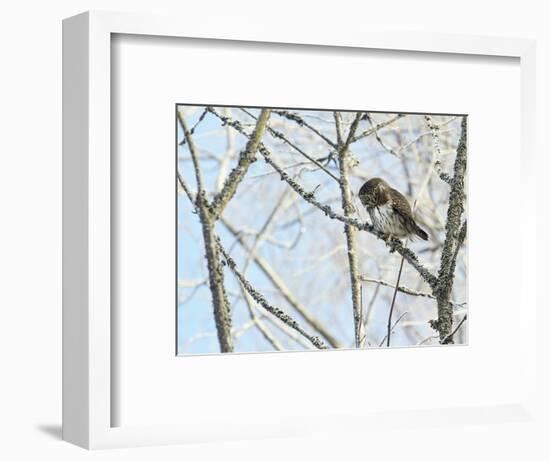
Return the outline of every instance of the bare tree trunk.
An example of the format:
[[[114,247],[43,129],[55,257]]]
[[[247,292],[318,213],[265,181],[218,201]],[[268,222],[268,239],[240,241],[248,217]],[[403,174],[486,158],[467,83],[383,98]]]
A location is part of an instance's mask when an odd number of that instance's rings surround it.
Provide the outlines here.
[[[453,329],[453,309],[450,301],[453,285],[456,262],[458,251],[466,236],[467,228],[466,222],[461,224],[461,220],[464,210],[465,195],[464,188],[464,180],[467,163],[467,119],[464,115],[461,126],[462,131],[458,145],[454,168],[454,177],[448,181],[451,188],[449,198],[446,226],[446,236],[442,252],[437,285],[434,291],[437,300],[438,314],[437,320],[431,322],[432,327],[438,331],[441,344],[448,344],[454,342],[452,333]]]
[[[358,267],[356,248],[356,229],[349,224],[345,224],[345,230],[348,260],[350,271],[350,278],[355,338],[355,346],[358,348],[362,347],[366,338],[363,329],[360,273]],[[352,197],[348,178],[350,167],[349,145],[356,131],[361,116],[358,112],[352,124],[346,141],[344,143],[342,132],[341,122],[339,112],[334,113],[337,131],[340,175],[339,181],[341,192],[343,213],[346,218],[352,217],[355,211],[352,201]]]
[[[223,267],[220,261],[220,257],[213,227],[213,223],[208,213],[206,203],[199,199],[202,204],[199,204],[199,213],[202,224],[203,235],[205,250],[205,254],[209,276],[209,283],[213,302],[214,316],[220,348],[222,352],[233,352],[233,342],[231,334],[231,320],[229,303],[225,292],[224,281]]]

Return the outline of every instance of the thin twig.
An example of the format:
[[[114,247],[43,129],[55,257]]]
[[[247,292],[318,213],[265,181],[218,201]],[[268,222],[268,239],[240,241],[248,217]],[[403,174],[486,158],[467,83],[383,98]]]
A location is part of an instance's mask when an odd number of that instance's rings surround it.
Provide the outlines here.
[[[286,111],[280,110],[274,110],[273,113],[293,121],[302,127],[306,127],[315,134],[328,144],[328,145],[334,149],[337,149],[337,145],[331,140],[297,114]]]
[[[466,313],[463,318],[452,332],[441,340],[441,344],[448,344],[453,337],[456,333],[461,327],[467,319],[468,315]]]
[[[432,135],[435,153],[436,153],[436,157],[434,165],[435,169],[441,180],[450,185],[452,180],[449,174],[443,172],[441,164],[441,152],[439,135],[439,131],[440,127],[434,123],[430,115],[425,115],[424,117],[430,130]]]
[[[220,161],[216,181],[216,192],[220,192],[223,187],[227,169],[230,163],[234,156],[234,138],[235,132],[228,126],[225,131],[226,135],[226,144],[227,146],[224,155]],[[224,111],[225,116],[230,114],[230,109],[226,107]]]
[[[185,182],[178,170],[177,172],[177,176],[178,182],[180,186],[183,190],[189,199],[192,204],[196,203],[195,202],[195,198],[192,193],[189,187]]]
[[[386,346],[390,348],[391,334],[391,329],[392,331],[391,323],[393,312],[397,294],[401,276],[404,262],[404,257],[401,258],[400,266],[396,283],[391,304],[388,318],[387,329],[387,341]]]
[[[246,303],[250,315],[255,324],[260,332],[264,337],[272,346],[276,350],[284,350],[280,343],[263,322],[257,314],[253,303],[249,294],[248,294],[241,283],[239,287]],[[284,201],[287,191],[285,191],[260,230],[256,235],[252,248],[248,252],[245,263],[242,270],[243,275],[245,275],[250,262],[253,258],[260,244],[264,234],[267,232],[270,225]]]
[[[417,291],[399,284],[397,288],[399,292],[409,295],[414,296],[423,297],[431,299],[437,299],[432,293],[420,291]],[[380,279],[371,278],[364,275],[360,277],[361,281],[374,283],[380,286],[385,286],[391,288],[396,288],[396,285],[385,281]],[[468,302],[461,302],[450,300],[450,302],[453,306],[457,308],[464,307]]]
[[[385,343],[383,342],[387,342],[388,334],[389,333],[391,334],[397,325],[408,313],[409,312],[404,312],[404,313],[400,315],[396,321],[394,323],[391,328],[391,330],[389,330],[379,343],[379,345],[377,346],[381,347]]]
[[[378,132],[379,130],[392,124],[404,116],[403,114],[397,114],[396,116],[384,122],[382,122],[363,132],[359,134],[352,139],[352,142],[355,142],[363,138],[371,135]]]
[[[399,158],[400,156],[397,152],[390,147],[386,145],[384,141],[383,141],[378,133],[379,129],[377,125],[375,125],[372,119],[368,113],[365,113],[364,116],[368,121],[372,127],[371,131],[374,133],[376,139],[381,146],[389,153],[394,156]],[[398,116],[395,120],[397,120]]]
[[[205,117],[208,112],[206,108],[205,108],[197,121],[189,131],[189,133],[192,137],[198,125],[203,121]],[[180,141],[179,145],[184,145],[187,141],[187,137],[183,136],[185,137]],[[181,121],[182,115],[178,108],[177,112],[178,120],[179,118],[181,123]]]
[[[284,350],[283,346],[281,344],[262,321],[259,317],[256,312],[250,296],[241,284],[238,284],[246,304],[252,321],[266,340],[274,349],[279,351]]]
[[[367,332],[367,328],[369,324],[372,311],[380,290],[380,285],[376,285],[376,287],[374,293],[371,297],[369,304],[363,317],[363,328],[365,339],[368,335]]]
[[[284,142],[295,150],[308,160],[314,164],[323,171],[336,181],[339,181],[338,177],[336,176],[317,160],[308,154],[291,141],[282,133],[274,129],[268,125],[267,130],[275,139],[279,139]],[[240,109],[252,118],[257,119],[254,115],[245,109]]]
[[[276,317],[273,316],[266,313],[262,315],[265,320],[276,328],[286,336],[292,341],[302,346],[304,349],[309,350],[316,349],[316,347],[312,345],[310,341],[284,323]]]

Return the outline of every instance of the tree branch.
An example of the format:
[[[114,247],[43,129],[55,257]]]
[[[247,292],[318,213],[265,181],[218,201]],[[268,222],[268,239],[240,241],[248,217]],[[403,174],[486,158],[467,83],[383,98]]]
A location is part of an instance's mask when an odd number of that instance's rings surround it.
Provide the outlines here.
[[[331,147],[336,150],[338,145],[324,135],[318,130],[314,127],[308,123],[301,117],[297,114],[282,110],[274,110],[273,112],[278,115],[292,121],[296,122],[299,126],[308,128],[311,131],[327,143]]]
[[[382,233],[376,231],[372,225],[366,222],[362,223],[356,219],[339,214],[333,211],[331,207],[318,201],[315,197],[314,191],[310,192],[305,191],[302,186],[295,181],[273,158],[270,151],[261,142],[257,148],[266,162],[277,171],[281,178],[299,195],[306,201],[322,211],[325,215],[331,219],[339,221],[352,226],[358,230],[368,232],[380,239],[389,247],[390,251],[396,251],[403,256],[408,263],[417,270],[425,282],[434,290],[437,283],[437,278],[427,269],[421,264],[416,254],[408,248],[405,248],[401,241],[395,238],[387,241]],[[223,116],[219,114],[211,107],[207,109],[226,124],[232,127],[238,132],[246,137],[250,137],[239,122],[228,117]]]
[[[441,341],[442,344],[446,344],[450,342],[450,341],[461,327],[467,319],[468,315],[466,313],[459,323],[453,331]]]
[[[327,348],[321,339],[306,332],[295,320],[282,310],[271,305],[262,294],[258,292],[240,272],[237,268],[235,261],[228,254],[221,244],[219,238],[217,238],[217,246],[224,258],[227,264],[236,277],[250,295],[260,306],[283,322],[284,323],[298,332],[305,337],[318,349],[325,349]]]
[[[452,180],[450,176],[442,170],[441,161],[441,152],[439,134],[439,126],[434,123],[430,115],[426,115],[424,117],[431,132],[434,144],[434,148],[436,153],[434,167],[439,176],[441,180],[450,185],[452,185]]]
[[[397,114],[396,116],[384,122],[380,123],[376,125],[372,124],[372,128],[368,129],[354,137],[351,142],[355,142],[365,137],[371,136],[374,132],[378,137],[378,130],[390,125],[404,116],[403,114]],[[366,112],[364,117],[366,118]]]
[[[400,281],[404,262],[404,258],[402,256],[401,260],[396,283],[389,312],[387,326],[387,342],[386,347],[390,347],[392,328],[391,323],[396,299]]]
[[[214,220],[218,218],[227,204],[236,192],[238,185],[244,177],[249,167],[256,159],[256,152],[266,128],[271,111],[270,109],[262,109],[254,130],[245,148],[241,153],[239,158],[238,163],[228,176],[221,191],[214,198],[210,207],[210,212]]]
[[[432,299],[437,299],[432,293],[413,290],[410,288],[400,285],[397,288],[398,291],[408,295],[427,298]],[[364,275],[360,277],[361,281],[374,283],[381,286],[385,286],[389,288],[395,289],[396,285],[390,283],[383,280],[371,278]],[[450,300],[451,305],[456,308],[463,307],[467,302],[459,302]]]
[[[373,120],[368,113],[365,113],[364,118],[366,118],[372,127],[371,130],[366,130],[368,131],[364,132],[369,134],[374,133],[375,137],[378,142],[387,152],[396,157],[401,158],[401,155],[394,150],[383,142],[379,134],[378,135],[379,126],[374,124]],[[401,114],[392,120],[394,121],[401,118]]]
[[[308,154],[291,141],[286,138],[282,133],[274,129],[268,125],[267,128],[268,131],[275,139],[279,139],[284,142],[295,150],[308,160],[314,164],[332,178],[337,181],[339,181],[337,177],[323,165],[317,160]],[[250,112],[245,109],[242,109],[246,114],[253,118],[255,118]]]
[[[392,335],[391,334],[397,325],[408,313],[409,312],[403,312],[390,328],[389,326],[386,334],[380,342],[378,347],[382,347],[385,341],[388,345],[388,335]]]
[[[292,306],[309,325],[322,335],[333,348],[341,348],[342,345],[323,325],[312,313],[297,300],[281,278],[273,268],[269,265],[267,261],[258,254],[254,254],[252,258],[255,263],[268,279],[271,283],[280,293],[290,306]],[[222,217],[220,221],[237,240],[242,247],[248,251],[250,250],[242,236],[232,224]]]
[[[177,179],[180,186],[187,196],[192,204],[195,204],[195,199],[189,187],[185,182],[178,170],[177,172]]]
[[[189,134],[192,136],[194,133],[197,127],[204,119],[207,113],[208,113],[206,109],[202,112],[202,113],[197,121],[193,127],[189,130]],[[177,110],[177,116],[181,125],[181,121],[183,117],[179,110]],[[187,142],[187,138],[185,137],[180,141],[179,145],[183,145]]]
[[[280,351],[285,350],[281,344],[263,322],[258,315],[255,310],[255,306],[254,306],[250,296],[244,288],[242,284],[239,284],[240,291],[247,306],[251,320],[258,329],[262,335],[271,345],[274,349]]]

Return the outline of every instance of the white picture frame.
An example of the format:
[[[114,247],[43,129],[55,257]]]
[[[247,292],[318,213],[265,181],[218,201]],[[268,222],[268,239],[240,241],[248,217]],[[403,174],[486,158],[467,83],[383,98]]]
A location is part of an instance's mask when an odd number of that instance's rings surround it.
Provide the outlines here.
[[[103,448],[180,443],[202,440],[216,440],[327,432],[350,428],[367,430],[375,424],[391,427],[413,426],[434,421],[503,421],[533,418],[536,405],[534,393],[527,390],[535,386],[534,355],[537,341],[524,319],[535,317],[536,297],[533,290],[521,290],[521,352],[525,364],[521,397],[508,404],[491,407],[477,406],[466,408],[426,408],[422,411],[388,409],[368,418],[360,411],[322,427],[316,425],[314,420],[292,418],[288,421],[269,420],[227,428],[212,426],[211,432],[191,431],[189,425],[144,424],[112,427],[112,396],[116,393],[111,382],[119,364],[111,354],[111,132],[111,42],[113,34],[128,34],[146,37],[178,37],[262,43],[278,43],[330,47],[334,52],[349,47],[383,50],[519,58],[521,74],[521,199],[524,221],[519,238],[521,245],[521,286],[526,287],[529,280],[536,280],[534,225],[536,213],[536,200],[526,198],[534,196],[536,168],[534,127],[535,85],[535,46],[533,41],[521,39],[400,32],[363,31],[335,32],[311,29],[289,31],[256,23],[247,28],[228,25],[227,30],[212,30],[207,23],[184,23],[174,18],[122,13],[89,12],[65,20],[63,24],[63,439],[86,448]]]

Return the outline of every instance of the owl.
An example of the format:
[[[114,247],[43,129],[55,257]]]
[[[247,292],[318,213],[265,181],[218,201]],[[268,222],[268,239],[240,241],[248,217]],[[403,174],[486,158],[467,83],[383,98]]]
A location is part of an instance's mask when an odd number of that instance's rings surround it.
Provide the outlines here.
[[[361,202],[365,207],[368,212],[375,229],[389,237],[394,237],[401,238],[417,236],[424,240],[428,240],[428,234],[415,223],[411,208],[405,196],[398,191],[392,188],[382,178],[373,178],[364,183],[359,192],[359,197]]]

